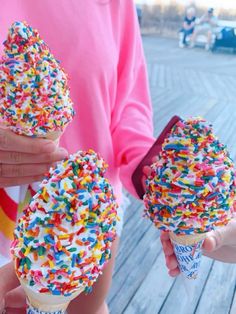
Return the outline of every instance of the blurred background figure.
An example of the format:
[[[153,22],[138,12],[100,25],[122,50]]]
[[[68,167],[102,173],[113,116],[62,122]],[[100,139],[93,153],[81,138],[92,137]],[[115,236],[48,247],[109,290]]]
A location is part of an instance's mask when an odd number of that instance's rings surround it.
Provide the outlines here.
[[[214,14],[214,10],[213,8],[209,8],[207,12],[197,21],[196,22],[197,25],[196,26],[193,33],[191,43],[191,47],[194,47],[197,36],[201,34],[206,35],[207,39],[205,47],[206,50],[209,50],[211,48],[213,41],[213,35],[217,30],[218,22],[217,18]]]
[[[194,31],[195,23],[196,19],[195,8],[193,7],[189,7],[186,11],[186,15],[185,15],[182,29],[180,30],[179,45],[180,48],[184,48],[187,44],[187,39],[190,39]]]
[[[142,10],[140,6],[136,5],[136,10],[139,23],[140,27],[141,26],[142,20]]]

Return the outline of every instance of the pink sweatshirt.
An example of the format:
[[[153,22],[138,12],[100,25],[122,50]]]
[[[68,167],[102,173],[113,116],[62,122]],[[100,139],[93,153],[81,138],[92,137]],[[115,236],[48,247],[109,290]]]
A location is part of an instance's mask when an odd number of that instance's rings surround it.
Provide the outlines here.
[[[75,105],[76,115],[75,119],[67,129],[61,140],[61,145],[67,148],[72,153],[81,149],[85,150],[91,148],[100,153],[109,165],[107,175],[113,185],[118,198],[120,197],[122,183],[129,192],[136,195],[131,180],[131,176],[134,170],[154,141],[152,134],[152,111],[149,94],[147,76],[140,34],[136,14],[132,0],[42,0],[38,1],[26,0],[0,0],[1,13],[0,26],[0,43],[5,40],[9,26],[15,21],[25,21],[38,30],[41,36],[51,49],[55,57],[60,60],[70,79],[71,96]],[[0,52],[2,54],[3,48],[1,43]]]

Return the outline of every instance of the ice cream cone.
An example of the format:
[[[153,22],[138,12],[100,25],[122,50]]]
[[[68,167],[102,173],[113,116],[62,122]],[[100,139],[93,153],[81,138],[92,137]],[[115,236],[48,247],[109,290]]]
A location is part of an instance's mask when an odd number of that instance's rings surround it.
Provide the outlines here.
[[[81,293],[83,289],[77,291],[71,295],[69,296],[60,296],[44,293],[38,293],[32,290],[26,283],[21,280],[20,280],[22,288],[23,288],[27,296],[27,301],[28,305],[27,312],[29,314],[35,314],[33,313],[42,314],[52,314],[64,314],[70,302],[75,298]]]
[[[205,233],[201,234],[189,235],[179,236],[171,232],[170,234],[170,238],[173,245],[175,254],[177,259],[179,268],[182,273],[189,279],[196,279],[199,271],[202,254],[202,245],[206,235]]]

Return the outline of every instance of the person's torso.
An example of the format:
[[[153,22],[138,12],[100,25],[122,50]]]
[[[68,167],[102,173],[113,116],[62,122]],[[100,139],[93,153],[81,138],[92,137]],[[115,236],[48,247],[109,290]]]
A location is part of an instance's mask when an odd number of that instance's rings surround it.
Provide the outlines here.
[[[185,17],[185,20],[183,21],[185,21],[187,25],[191,25],[195,20],[197,18],[193,17],[191,18]]]
[[[8,29],[13,22],[24,20],[39,31],[40,36],[47,43],[55,57],[60,60],[63,67],[69,76],[69,84],[71,91],[71,96],[75,106],[76,115],[73,122],[69,125],[61,142],[71,153],[81,149],[85,150],[91,148],[100,153],[109,164],[110,168],[109,174],[113,171],[113,162],[112,141],[110,131],[110,125],[111,113],[116,100],[117,68],[119,53],[119,1],[110,1],[106,2],[99,0],[69,0],[59,0],[55,1],[47,0],[34,1],[30,0],[0,0],[1,7],[0,32],[0,54],[4,53],[2,43],[6,38]]]
[[[109,118],[115,99],[116,72],[118,56],[117,44],[115,40],[113,25],[109,19],[111,18],[109,8],[112,4],[105,6],[94,0],[81,1],[75,0],[70,0],[69,5],[67,0],[60,0],[56,2],[48,0],[33,1],[29,0],[12,0],[10,1],[0,1],[4,3],[1,10],[2,18],[0,22],[0,39],[1,43],[5,40],[9,26],[15,21],[20,20],[24,20],[39,31],[40,35],[50,48],[55,57],[61,61],[63,67],[69,76],[69,83],[73,100],[77,114],[73,123],[66,131],[76,130],[73,134],[73,143],[68,144],[66,139],[66,145],[72,151],[81,148],[87,149],[89,145],[95,145],[91,139],[100,131],[97,128],[95,134],[91,134],[94,129],[93,125],[99,125],[104,119],[103,114],[106,113],[106,118]],[[2,53],[4,45],[0,44],[0,52]],[[86,127],[77,127],[77,124],[86,125]],[[92,147],[95,149],[99,147]]]
[[[38,30],[41,37],[47,43],[55,57],[59,60],[69,77],[69,84],[76,113],[74,120],[68,127],[60,143],[73,153],[80,149],[85,150],[91,148],[100,153],[109,165],[107,175],[119,198],[121,187],[119,181],[119,171],[114,164],[113,147],[110,129],[110,124],[112,112],[116,99],[116,91],[118,76],[119,42],[120,18],[120,1],[90,0],[59,0],[55,1],[49,0],[34,1],[30,0],[0,0],[0,55],[3,54],[3,43],[6,38],[9,26],[16,21],[26,21],[29,25]],[[17,214],[16,209],[22,195],[18,187],[1,191],[6,194],[4,198],[7,203],[5,207],[0,201],[0,216],[2,222],[0,226],[0,241],[1,245],[0,254],[7,256]],[[14,204],[12,208],[12,218],[9,209],[9,196]]]

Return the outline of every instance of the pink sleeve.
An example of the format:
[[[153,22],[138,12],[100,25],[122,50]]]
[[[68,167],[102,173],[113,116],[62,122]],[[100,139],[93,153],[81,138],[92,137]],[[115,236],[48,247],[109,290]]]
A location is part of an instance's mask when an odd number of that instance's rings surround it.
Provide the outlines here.
[[[112,113],[111,128],[116,165],[120,168],[120,178],[125,188],[132,194],[137,197],[134,187],[131,181],[131,177],[135,169],[154,142],[153,134],[152,115],[152,109],[149,92],[148,80],[140,33],[136,15],[133,5],[133,1],[126,0],[126,9],[124,13],[125,22],[122,21],[123,29],[120,41],[120,55],[118,69],[117,98],[115,106]]]

